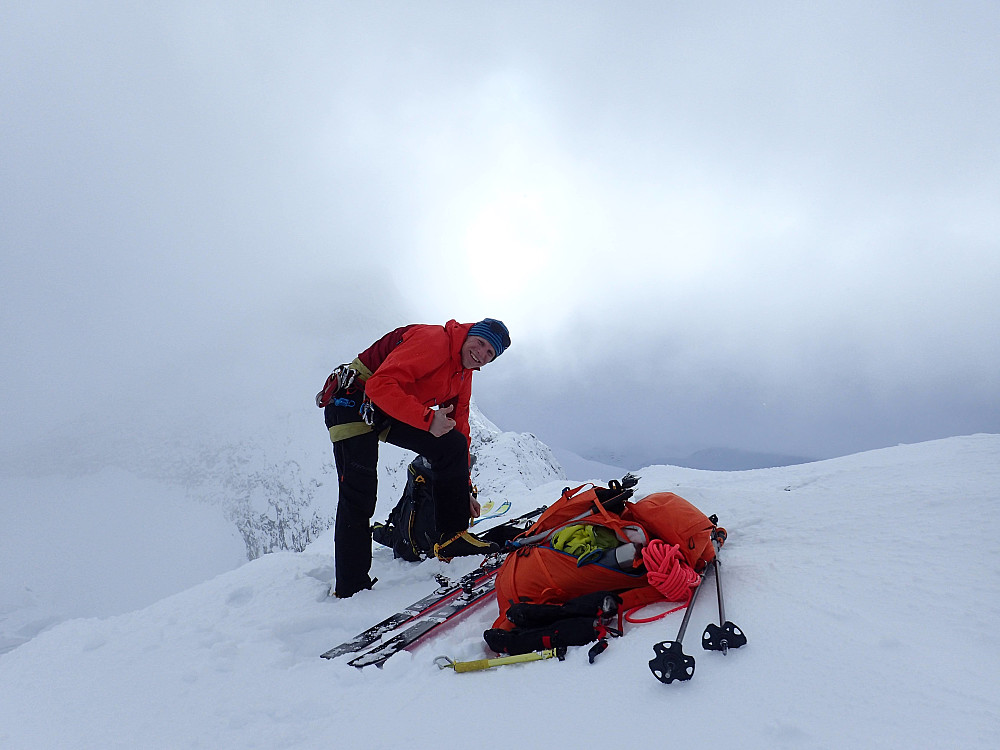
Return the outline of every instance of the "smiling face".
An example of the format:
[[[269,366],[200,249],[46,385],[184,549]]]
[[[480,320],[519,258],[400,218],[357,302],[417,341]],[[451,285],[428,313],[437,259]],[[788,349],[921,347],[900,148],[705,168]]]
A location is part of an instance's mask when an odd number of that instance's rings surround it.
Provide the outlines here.
[[[495,358],[495,352],[492,346],[484,339],[477,336],[472,335],[467,337],[461,349],[461,354],[462,366],[467,369],[479,369],[483,366],[492,362]]]

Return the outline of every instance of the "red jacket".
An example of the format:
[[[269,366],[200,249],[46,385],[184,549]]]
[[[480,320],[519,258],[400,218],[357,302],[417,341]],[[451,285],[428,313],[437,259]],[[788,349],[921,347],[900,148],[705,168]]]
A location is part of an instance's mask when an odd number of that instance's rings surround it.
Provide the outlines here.
[[[469,405],[471,394],[473,370],[465,369],[461,361],[461,350],[472,324],[461,324],[452,319],[443,326],[431,325],[414,325],[396,330],[393,334],[401,333],[401,341],[390,350],[365,383],[365,393],[377,407],[390,416],[419,429],[429,430],[433,416],[432,406],[455,405],[450,417],[455,420],[457,429],[469,440]],[[359,357],[363,362],[370,349]]]

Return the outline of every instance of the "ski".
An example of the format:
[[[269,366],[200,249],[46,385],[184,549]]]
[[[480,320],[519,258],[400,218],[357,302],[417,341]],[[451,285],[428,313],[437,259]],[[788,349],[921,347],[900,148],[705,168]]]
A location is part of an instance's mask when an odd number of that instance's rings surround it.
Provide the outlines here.
[[[439,588],[360,633],[353,638],[321,654],[321,658],[332,659],[342,655],[359,651],[379,641],[385,635],[400,626],[422,615],[436,606],[452,598],[462,590],[460,582],[452,582],[442,577],[439,581]]]
[[[402,632],[368,651],[352,659],[349,664],[358,668],[374,665],[380,667],[393,655],[412,646],[435,629],[458,616],[494,592],[496,567],[474,586],[460,594],[447,604],[430,612],[427,617],[418,621]]]
[[[484,521],[494,519],[503,516],[510,510],[511,506],[510,501],[505,501],[491,513],[488,512],[492,509],[492,505],[488,508],[484,506],[484,512],[490,513],[488,515],[482,516],[473,520],[469,527],[473,527]]]
[[[476,569],[455,583],[442,576],[438,578],[439,587],[434,591],[363,631],[351,639],[321,654],[322,658],[333,659],[346,654],[361,651],[378,642],[387,634],[407,623],[419,618],[451,600],[463,591],[475,586],[483,575],[491,576],[496,568],[489,570],[482,568]],[[495,540],[501,543],[506,532],[513,533],[545,511],[546,505],[495,526],[482,533],[486,536],[500,534]]]

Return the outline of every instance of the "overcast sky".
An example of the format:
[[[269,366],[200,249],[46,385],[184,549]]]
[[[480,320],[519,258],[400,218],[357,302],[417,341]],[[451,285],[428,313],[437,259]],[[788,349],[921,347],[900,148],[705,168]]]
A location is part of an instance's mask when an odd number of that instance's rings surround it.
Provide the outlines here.
[[[509,325],[514,345],[474,380],[479,406],[503,429],[533,432],[550,444],[600,456],[676,456],[710,445],[821,457],[958,434],[1000,431],[1000,8],[997,2],[323,2],[33,2],[0,8],[0,215],[4,445],[82,421],[99,430],[106,414],[152,430],[167,416],[307,408],[329,370],[396,325],[499,317]]]

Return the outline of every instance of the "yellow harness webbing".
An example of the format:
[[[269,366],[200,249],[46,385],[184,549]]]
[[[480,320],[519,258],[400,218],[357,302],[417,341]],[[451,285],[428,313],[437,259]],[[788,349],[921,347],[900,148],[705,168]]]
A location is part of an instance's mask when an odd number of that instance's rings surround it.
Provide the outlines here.
[[[373,427],[362,421],[333,425],[329,430],[331,441],[335,443],[344,440],[373,431]],[[356,379],[364,383],[373,373],[356,357],[348,366],[358,372]],[[389,430],[388,426],[379,435],[379,440],[384,442]]]

